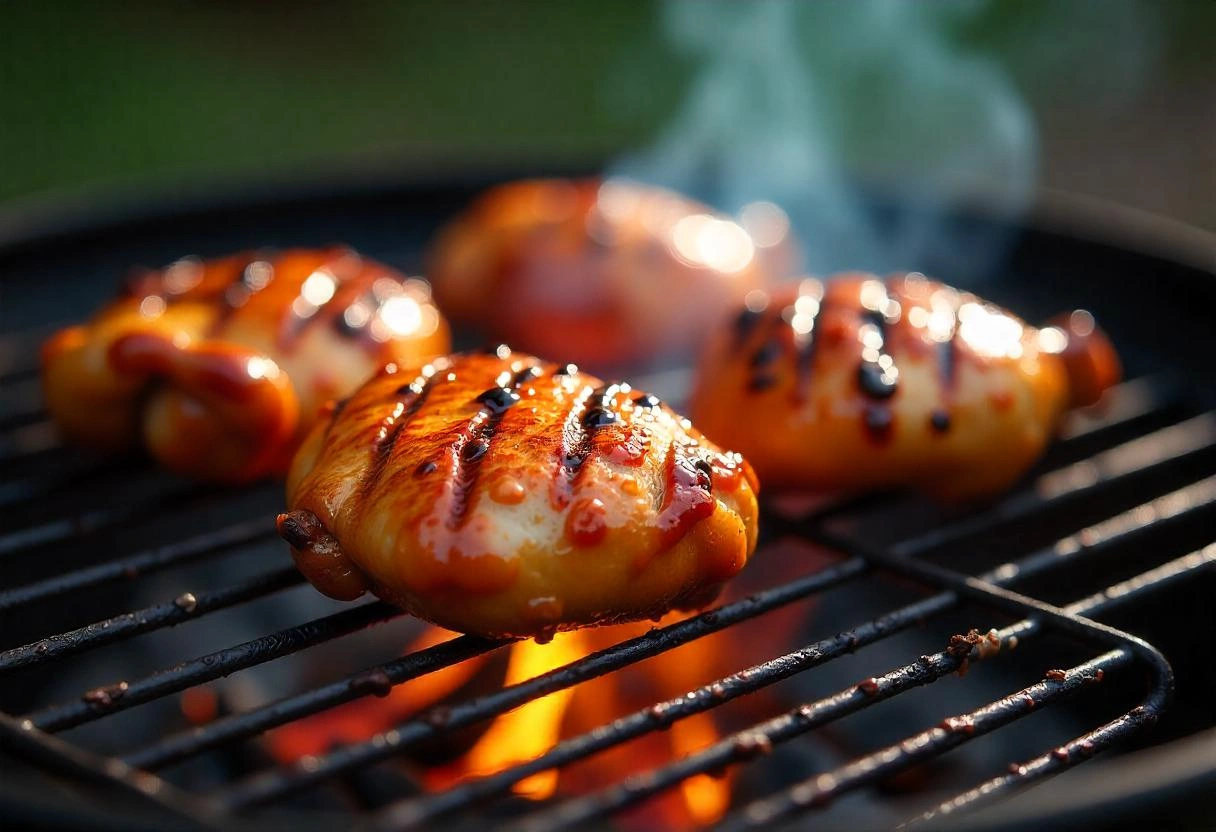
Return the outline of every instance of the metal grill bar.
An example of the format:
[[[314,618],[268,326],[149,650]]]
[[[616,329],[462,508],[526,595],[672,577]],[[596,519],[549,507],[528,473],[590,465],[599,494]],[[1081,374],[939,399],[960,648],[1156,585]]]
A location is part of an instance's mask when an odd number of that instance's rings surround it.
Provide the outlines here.
[[[610,725],[560,743],[541,757],[486,778],[475,780],[434,796],[403,802],[387,809],[380,818],[386,828],[405,828],[509,790],[514,784],[534,774],[571,763],[651,731],[665,728],[675,721],[709,709],[868,644],[957,604],[958,594],[945,591],[829,639],[721,679],[683,696],[625,716]],[[1115,546],[1126,544],[1216,500],[1216,477],[1126,512],[1103,527],[1119,526],[1114,521],[1151,512],[1154,518],[1143,524],[1104,536],[1102,527],[1091,527],[1027,557],[990,571],[985,577],[1001,584],[1047,571],[1068,560],[1100,556]],[[824,721],[830,721],[879,700],[956,671],[969,654],[956,651],[939,654],[887,674],[896,681],[876,679],[878,687],[864,692],[854,687],[829,701],[843,710],[823,710]],[[657,781],[653,791],[635,782],[620,788],[630,796],[630,803],[675,784],[671,781]],[[1080,614],[1114,606],[1115,597],[1096,596],[1069,612]],[[1038,624],[1023,622],[1024,626],[1011,628],[1003,638],[1026,638],[1037,630]],[[1160,583],[1175,578],[1161,569],[1143,575]],[[722,767],[717,759],[687,776]],[[746,748],[734,748],[732,741],[720,744],[742,754]],[[609,800],[606,811],[625,806]],[[1178,562],[1193,568],[1200,565],[1184,558]],[[691,765],[698,756],[692,754],[683,764]],[[579,816],[570,821],[590,819],[597,815]],[[588,797],[588,806],[598,805],[595,799]],[[783,737],[769,736],[770,741],[779,742]],[[1148,590],[1151,581],[1138,589]],[[877,625],[891,623],[880,631]],[[823,723],[814,722],[806,730]]]
[[[98,586],[124,579],[131,580],[138,577],[219,554],[230,554],[241,547],[275,537],[274,527],[263,518],[246,521],[153,548],[115,560],[56,576],[10,590],[0,591],[0,613],[67,593]]]
[[[215,591],[197,594],[183,593],[172,601],[110,618],[30,644],[0,653],[0,672],[42,664],[55,659],[83,652],[160,628],[173,626],[209,613],[231,607],[303,583],[303,575],[293,567],[286,567]]]
[[[529,832],[571,826],[635,804],[696,775],[705,774],[755,757],[763,749],[784,742],[910,689],[930,683],[960,669],[965,662],[984,660],[987,651],[973,648],[969,652],[947,649],[857,685],[800,707],[658,770],[639,774],[601,792],[568,802],[528,821]],[[943,725],[871,754],[830,773],[817,776],[801,786],[806,792],[790,799],[800,807],[820,805],[848,789],[870,782],[920,759],[920,755],[943,752],[984,731],[985,721],[1002,715],[1017,718],[1050,701],[1040,690],[1061,680],[1049,679],[981,709],[982,719],[971,713],[943,720]],[[1090,616],[1108,612],[1133,596],[1165,588],[1216,562],[1216,548],[1208,547],[1069,605],[1066,609],[1070,614]],[[1066,678],[1092,683],[1102,678],[1095,670],[1108,672],[1131,661],[1131,652],[1121,648],[1067,672]],[[1011,640],[1024,641],[1040,631],[1039,622],[1027,619],[997,631],[998,644],[989,643],[988,650],[1010,648]],[[751,822],[761,826],[797,811],[793,806],[775,810],[760,800],[761,808],[741,812]],[[1012,699],[1026,708],[1005,711]],[[783,796],[772,800],[784,807]],[[395,829],[409,824],[388,823]],[[863,773],[868,779],[855,779]]]
[[[45,421],[45,413],[40,409],[34,410],[16,410],[11,413],[0,416],[0,433]]]
[[[149,512],[166,512],[187,505],[197,498],[208,494],[208,489],[194,485],[189,485],[169,491],[142,505],[111,506],[41,523],[0,536],[0,555],[11,557],[20,555],[42,545],[69,540],[93,532],[144,516]]]
[[[380,736],[360,746],[349,746],[317,761],[310,761],[308,770],[295,769],[290,772],[270,772],[252,779],[245,784],[229,787],[227,798],[235,805],[241,805],[245,802],[262,802],[303,787],[333,774],[386,758],[398,749],[431,736],[434,728],[421,720],[401,725],[395,733]],[[533,693],[534,697],[551,691],[546,688]],[[480,702],[474,702],[469,710],[477,712]],[[826,540],[827,544],[841,548],[840,544],[833,540]],[[568,665],[552,673],[560,673],[573,667]],[[1167,445],[1174,450],[1178,444],[1177,439]],[[1216,420],[1212,420],[1211,428],[1216,435]],[[961,525],[974,526],[971,521],[965,520]],[[527,700],[519,700],[509,707],[513,707]],[[501,711],[492,711],[485,716],[495,715]],[[1142,453],[1136,453],[1136,459],[1143,459]],[[577,683],[573,680],[562,687]],[[450,727],[462,727],[464,723]]]
[[[335,775],[362,768],[420,742],[493,717],[542,695],[613,671],[858,576],[876,566],[945,591],[835,637],[746,670],[561,743],[540,758],[442,793],[396,804],[375,818],[379,829],[413,825],[504,793],[527,775],[569,763],[706,710],[882,638],[967,599],[1032,616],[999,632],[1002,639],[1030,637],[1044,623],[1087,642],[1111,643],[1116,649],[1094,661],[1110,671],[1136,656],[1157,665],[1158,684],[1147,708],[1090,733],[1109,743],[1155,716],[1169,670],[1151,648],[1114,631],[1075,618],[1080,604],[1104,610],[1212,565],[1207,551],[1179,559],[1060,611],[997,586],[1115,546],[1128,546],[1176,521],[1189,521],[1216,503],[1216,477],[1205,479],[1098,524],[974,580],[906,560],[909,554],[921,555],[993,532],[997,527],[1059,509],[1118,486],[1196,461],[1216,446],[1216,415],[1205,413],[1100,452],[1093,457],[1043,475],[1035,490],[1016,495],[987,511],[876,553],[826,532],[825,519],[870,505],[875,500],[849,501],[799,520],[766,517],[766,531],[816,540],[853,556],[830,570],[604,650],[532,680],[455,706],[436,708],[366,742],[345,747],[292,768],[264,772],[216,791],[214,806],[226,811],[275,800]],[[313,690],[167,738],[126,755],[124,763],[148,769],[168,765],[440,669],[507,644],[464,637],[374,667]],[[307,639],[301,629],[381,606],[369,604],[159,671],[125,686],[91,690],[81,702],[53,706],[29,715],[30,724],[59,731],[350,632],[375,621]],[[293,569],[285,569],[196,598],[189,615],[178,605],[164,604],[123,615],[0,654],[0,670],[47,661],[164,626],[264,594],[253,587],[260,581],[301,581]],[[215,555],[273,534],[264,522],[248,522],[1,593],[0,612],[78,589]],[[767,736],[772,720],[679,761],[527,818],[537,824],[579,805],[590,819],[636,803],[697,773],[744,761],[786,735]],[[778,718],[810,712],[815,721],[797,725],[791,736],[952,672],[969,658],[957,650],[936,655]],[[1154,395],[1155,381],[1131,404],[1122,398],[1110,419],[1080,422],[1052,453],[1056,461],[1086,453],[1128,427],[1161,422],[1170,405]],[[837,771],[839,790],[863,785],[918,758],[910,752],[902,762],[882,762],[886,748]],[[916,754],[943,753],[967,738],[941,728],[921,734]],[[981,709],[980,734],[1023,715],[997,706],[1024,691]],[[1027,764],[1025,777],[1044,776],[1065,766],[1049,754]],[[732,758],[709,767],[711,751],[729,745]],[[983,798],[978,789],[957,798],[967,804]],[[284,637],[293,644],[281,650],[264,642]],[[820,789],[812,803],[832,797]],[[1045,703],[1066,694],[1043,694]],[[45,642],[45,660],[35,652]],[[148,783],[164,781],[144,773]]]
[[[94,460],[69,456],[59,452],[49,452],[44,459],[37,459],[21,466],[21,470],[9,477],[3,477],[5,466],[0,463],[0,476],[6,480],[0,488],[0,507],[6,514],[13,515],[32,509],[43,510],[54,501],[64,502],[65,497],[73,501],[65,505],[65,511],[77,511],[80,505],[89,503],[86,487],[93,484],[112,486],[120,482],[124,487],[136,476],[147,473],[146,463],[136,458],[117,458]]]
[[[1208,412],[1152,433],[1142,436],[1103,452],[1089,459],[1046,474],[1034,490],[1013,495],[991,508],[954,523],[899,542],[890,547],[890,556],[904,558],[919,557],[933,550],[989,532],[992,527],[1010,523],[1083,497],[1090,498],[1096,488],[1112,485],[1172,464],[1180,458],[1208,450],[1216,444],[1216,413]]]
[[[334,775],[389,758],[402,749],[446,731],[453,731],[506,712],[534,699],[624,667],[839,584],[864,572],[865,562],[855,558],[815,574],[614,645],[549,672],[472,701],[433,711],[365,742],[347,745],[304,765],[268,771],[220,790],[212,796],[231,809],[261,803],[298,791]]]
[[[201,818],[206,812],[190,795],[179,791],[159,778],[133,769],[116,760],[91,753],[73,744],[37,731],[25,720],[19,721],[4,713],[0,713],[0,747],[26,760],[43,765],[46,769],[81,782],[98,784],[108,789],[114,789],[140,800],[149,801],[176,812],[194,808],[193,818]]]
[[[8,431],[0,439],[0,466],[29,464],[50,453],[59,450],[63,447],[53,426],[48,420],[27,425]]]
[[[1044,680],[963,715],[948,719],[940,726],[915,734],[899,744],[889,746],[857,760],[829,774],[823,774],[797,785],[777,797],[752,803],[725,820],[718,828],[724,832],[739,832],[746,829],[763,828],[810,808],[828,803],[845,792],[876,782],[902,768],[942,754],[975,737],[981,736],[1027,715],[1037,708],[1067,697],[1131,661],[1131,652],[1119,648],[1069,670],[1060,680]]]
[[[41,383],[41,379],[33,377],[22,380],[18,380],[12,383],[0,383],[4,395],[0,400],[0,413],[5,418],[10,418],[18,414],[35,413],[45,416]]]
[[[372,602],[184,662],[173,667],[151,674],[131,683],[121,682],[100,687],[88,692],[78,701],[48,707],[25,715],[38,729],[50,732],[64,730],[134,706],[298,651],[402,615],[400,610],[381,602]]]
[[[286,697],[251,711],[223,718],[189,731],[167,737],[159,742],[122,756],[125,762],[141,769],[152,770],[176,763],[223,744],[257,735],[267,730],[368,695],[385,695],[391,687],[506,646],[511,641],[496,641],[465,635],[413,653],[392,662],[377,665],[306,693]]]

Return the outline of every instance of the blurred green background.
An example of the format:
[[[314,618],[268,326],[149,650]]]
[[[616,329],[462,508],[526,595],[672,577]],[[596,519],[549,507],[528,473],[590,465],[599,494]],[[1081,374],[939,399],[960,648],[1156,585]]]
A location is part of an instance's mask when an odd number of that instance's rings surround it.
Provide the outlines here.
[[[451,161],[604,159],[654,143],[715,59],[735,49],[733,10],[707,3],[678,10],[647,2],[256,2],[188,0],[135,0],[127,2],[5,3],[0,11],[0,200],[61,195],[99,187],[163,187],[360,167],[364,171]],[[915,153],[893,159],[889,144],[866,142],[866,136],[900,130],[885,92],[911,14],[917,29],[905,37],[931,37],[941,52],[967,59],[942,72],[998,72],[1024,105],[1037,153],[1032,175],[1039,184],[1095,195],[1216,229],[1216,1],[1026,0],[1022,2],[850,3],[840,0],[797,11],[795,38],[819,95],[842,79],[828,110],[849,114],[829,124],[842,167],[887,176],[918,167]],[[686,30],[705,18],[707,40],[690,49]]]

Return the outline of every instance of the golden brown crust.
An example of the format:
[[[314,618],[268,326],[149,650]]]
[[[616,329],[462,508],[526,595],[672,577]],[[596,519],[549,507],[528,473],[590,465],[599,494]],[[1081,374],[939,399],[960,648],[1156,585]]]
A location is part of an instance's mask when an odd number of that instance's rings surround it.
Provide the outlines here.
[[[1037,329],[977,298],[916,274],[881,280],[872,275],[853,273],[824,282],[809,279],[769,296],[752,295],[731,328],[723,328],[703,357],[690,412],[709,437],[744,451],[769,489],[847,492],[909,485],[949,500],[987,496],[1010,486],[1039,457],[1070,403],[1089,403],[1119,377],[1118,361],[1108,340],[1090,324],[1083,341],[1069,328]]]
[[[448,349],[448,328],[431,302],[426,285],[341,247],[322,250],[290,250],[274,256],[246,253],[205,261],[185,258],[160,271],[142,271],[131,278],[122,293],[86,323],[63,330],[48,341],[43,350],[44,388],[51,416],[67,439],[108,451],[142,442],[165,466],[206,479],[240,481],[285,470],[294,449],[327,399],[347,394],[385,362],[393,359],[417,361]]]
[[[428,271],[435,283],[436,296],[447,313],[498,338],[541,355],[558,355],[592,367],[618,366],[662,353],[693,352],[703,341],[707,325],[768,279],[766,271],[776,260],[762,260],[753,239],[742,227],[703,205],[664,189],[620,180],[529,180],[510,183],[488,190],[439,234],[429,254]]]
[[[624,384],[606,384],[577,370],[500,348],[500,354],[459,354],[419,368],[389,367],[358,390],[327,423],[318,424],[297,454],[288,479],[288,514],[280,521],[302,571],[323,591],[343,598],[353,582],[333,581],[333,573],[357,573],[376,594],[446,628],[492,636],[544,635],[560,629],[656,616],[676,606],[701,604],[744,566],[756,543],[755,477],[739,455],[721,452],[668,407]],[[312,540],[329,541],[336,539],[347,562],[335,568],[329,551],[315,552]]]

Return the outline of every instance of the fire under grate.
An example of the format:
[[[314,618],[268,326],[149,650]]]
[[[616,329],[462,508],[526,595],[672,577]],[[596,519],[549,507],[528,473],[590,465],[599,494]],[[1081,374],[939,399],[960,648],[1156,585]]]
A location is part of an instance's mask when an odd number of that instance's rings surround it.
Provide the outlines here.
[[[1058,664],[1041,655],[1039,677],[932,725],[910,726],[906,737],[762,794],[744,794],[720,823],[722,829],[758,828],[825,809],[846,793],[865,789],[1040,711],[1115,685],[1135,706],[1091,721],[1087,730],[1034,756],[1008,759],[1007,768],[906,818],[911,827],[989,802],[1090,759],[1155,723],[1171,702],[1174,672],[1155,646],[1096,620],[1175,587],[1216,566],[1216,543],[1179,554],[1157,544],[1170,529],[1216,509],[1216,417],[1171,380],[1149,376],[1119,386],[1103,412],[1075,417],[1030,482],[993,505],[873,540],[873,518],[907,500],[899,495],[870,496],[803,511],[766,506],[758,563],[778,540],[798,539],[835,553],[832,564],[609,647],[526,681],[434,707],[366,741],[343,744],[289,766],[268,764],[201,791],[178,785],[163,770],[240,745],[274,729],[509,645],[466,635],[108,755],[58,735],[399,617],[402,613],[380,602],[360,603],[142,674],[118,678],[68,697],[0,715],[0,739],[6,752],[67,781],[91,781],[203,828],[227,827],[275,808],[288,813],[293,799],[546,695],[613,672],[789,605],[885,577],[917,588],[917,600],[756,665],[740,654],[738,672],[565,739],[532,761],[437,792],[410,795],[358,813],[359,829],[391,830],[465,824],[490,817],[529,832],[575,828],[615,816],[699,775],[755,764],[781,746],[907,692],[964,672],[971,663],[1000,663],[1047,636],[1067,642],[1086,657]],[[205,628],[210,617],[304,583],[283,552],[259,573],[207,591],[187,592],[58,633],[25,634],[62,619],[57,610],[80,594],[172,576],[274,538],[273,510],[255,510],[239,495],[160,478],[140,463],[93,461],[57,445],[40,409],[31,349],[8,345],[0,375],[5,410],[0,415],[1,616],[5,619],[0,686],[61,672],[100,648],[170,627]],[[722,738],[707,747],[584,794],[562,796],[496,815],[495,808],[521,781],[539,772],[560,768],[800,675],[963,609],[972,623],[930,653],[872,667],[871,676]],[[28,580],[41,554],[88,548],[93,533],[118,526],[130,528],[162,514],[201,507],[222,518],[163,543],[129,551],[92,551],[85,563]],[[1066,530],[1054,542],[1023,550],[977,575],[965,573],[968,560],[947,553],[977,548],[1024,526]],[[1018,587],[1086,569],[1098,585],[1052,605]],[[1120,581],[1104,580],[1101,558],[1116,549],[1166,553]],[[129,496],[105,502],[97,496],[117,491]]]

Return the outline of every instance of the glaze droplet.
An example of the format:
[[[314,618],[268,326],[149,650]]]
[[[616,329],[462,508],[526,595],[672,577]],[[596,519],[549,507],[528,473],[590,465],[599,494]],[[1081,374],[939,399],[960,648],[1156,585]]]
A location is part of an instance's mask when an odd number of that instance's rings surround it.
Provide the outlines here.
[[[603,502],[597,498],[578,500],[571,508],[566,523],[566,531],[571,540],[578,546],[593,546],[601,542],[607,534],[606,515]]]
[[[490,498],[494,501],[501,504],[512,505],[521,503],[526,496],[526,489],[518,480],[510,476],[503,476],[494,481],[490,489]]]

